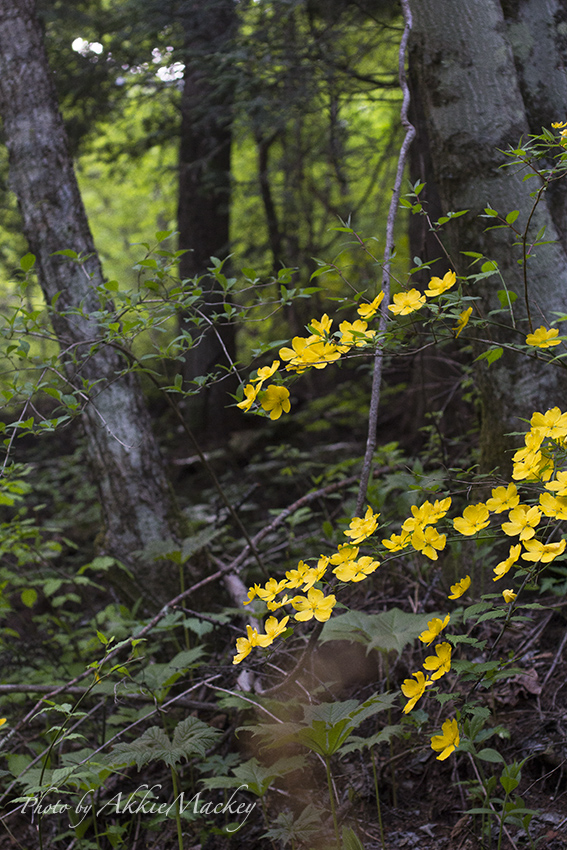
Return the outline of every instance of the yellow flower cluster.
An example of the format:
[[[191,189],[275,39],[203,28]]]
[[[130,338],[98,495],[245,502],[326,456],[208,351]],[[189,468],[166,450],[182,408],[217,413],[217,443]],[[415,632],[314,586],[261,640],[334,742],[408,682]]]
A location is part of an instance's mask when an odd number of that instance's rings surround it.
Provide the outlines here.
[[[313,333],[307,337],[293,337],[291,348],[285,347],[279,350],[279,355],[286,363],[286,371],[294,371],[300,374],[310,367],[323,369],[330,363],[334,362],[353,347],[361,347],[371,343],[376,334],[376,330],[367,330],[367,322],[362,319],[358,319],[353,322],[343,321],[339,326],[340,338],[337,343],[331,340],[330,335],[333,322],[325,313],[320,320],[312,320],[309,326]],[[375,313],[383,296],[382,292],[371,304],[359,308],[359,315],[361,311],[369,318]]]
[[[419,507],[411,506],[412,517],[405,520],[402,526],[401,534],[392,534],[390,538],[382,540],[382,544],[391,552],[399,551],[411,545],[415,550],[420,552],[432,560],[438,560],[438,551],[442,551],[446,544],[446,535],[439,534],[433,525],[445,516],[451,504],[451,497],[440,500],[436,500],[433,504],[427,501]]]
[[[377,331],[369,328],[367,321],[375,316],[384,298],[384,292],[380,292],[372,302],[360,304],[356,311],[360,317],[353,322],[344,321],[339,324],[338,332],[332,332],[333,320],[325,313],[320,320],[313,319],[308,327],[311,332],[307,337],[295,336],[291,342],[291,347],[284,347],[279,350],[279,356],[285,364],[285,371],[300,374],[311,368],[323,369],[354,348],[360,348],[373,344]],[[271,384],[264,390],[263,383],[274,375],[280,365],[280,360],[275,360],[271,366],[258,369],[257,374],[243,389],[244,398],[236,406],[248,413],[257,401],[262,409],[269,413],[272,420],[279,419],[283,412],[290,412],[289,390],[278,384]],[[426,303],[426,297],[435,298],[452,288],[456,282],[456,273],[450,270],[442,278],[432,277],[424,294],[415,289],[395,294],[388,308],[393,314],[406,315],[414,312]],[[472,312],[472,307],[461,313],[455,330],[457,337],[467,323]]]
[[[257,584],[250,588],[245,605],[257,598],[261,599],[272,613],[288,604],[295,610],[294,620],[305,623],[313,618],[323,623],[329,619],[336,604],[336,597],[332,594],[327,595],[313,585],[323,579],[330,565],[335,568],[331,571],[343,582],[359,582],[370,576],[381,564],[369,556],[359,557],[359,543],[371,536],[377,527],[379,515],[369,505],[364,518],[354,518],[344,533],[346,537],[353,537],[352,541],[338,546],[338,551],[331,556],[321,555],[315,567],[310,567],[300,560],[297,568],[287,571],[285,579],[270,578],[263,587]],[[266,635],[260,634],[249,625],[247,629],[247,638],[237,638],[237,653],[232,660],[235,665],[241,662],[255,646],[265,647],[271,644],[275,638],[283,632],[289,619],[289,614],[279,624],[275,617],[270,617],[266,624]],[[304,595],[289,596],[286,591],[301,589]]]
[[[393,314],[402,316],[410,314],[419,310],[426,302],[426,297],[433,298],[439,296],[454,286],[456,282],[456,272],[450,271],[445,274],[443,278],[434,277],[430,280],[429,287],[423,294],[417,289],[413,288],[407,291],[398,293],[393,296],[393,302],[388,308]]]
[[[245,412],[249,411],[255,401],[259,398],[262,409],[269,413],[272,420],[278,419],[283,413],[290,411],[289,391],[285,387],[273,384],[269,385],[265,391],[262,390],[263,383],[275,374],[281,362],[275,359],[270,367],[262,367],[257,370],[257,376],[252,383],[244,387],[244,399],[236,405]]]
[[[411,674],[414,678],[404,680],[401,686],[402,693],[409,699],[403,709],[403,713],[408,713],[412,710],[427,688],[451,670],[452,647],[449,642],[445,641],[435,646],[435,655],[428,655],[423,662],[423,667],[431,676],[427,676],[421,670]],[[443,723],[441,735],[431,737],[431,747],[438,753],[437,760],[444,760],[459,746],[460,740],[457,721],[448,719]],[[419,635],[419,639],[425,646],[429,646],[439,635],[451,620],[448,613],[443,620],[434,616],[428,623],[428,627]],[[451,587],[451,595],[447,598],[454,599],[459,598],[470,587],[470,577],[467,576]]]

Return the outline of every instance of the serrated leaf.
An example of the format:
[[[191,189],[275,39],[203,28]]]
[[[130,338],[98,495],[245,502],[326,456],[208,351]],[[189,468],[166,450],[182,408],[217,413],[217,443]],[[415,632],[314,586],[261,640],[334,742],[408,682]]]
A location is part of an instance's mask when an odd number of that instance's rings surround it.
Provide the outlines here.
[[[400,654],[407,645],[416,639],[427,626],[428,621],[436,614],[416,614],[405,612],[395,607],[385,612],[371,615],[355,611],[335,617],[326,622],[319,638],[321,642],[332,640],[343,640],[356,641],[365,644],[368,652],[373,649],[384,652],[395,651]]]
[[[304,756],[293,756],[279,759],[268,767],[260,764],[255,757],[240,765],[232,770],[234,776],[218,776],[204,779],[203,784],[207,789],[239,787],[246,784],[247,790],[261,798],[275,780],[289,773],[304,767],[306,763]]]
[[[173,746],[182,750],[188,755],[196,755],[205,756],[207,749],[213,746],[221,732],[217,729],[192,716],[190,716],[178,724],[174,731],[173,740]]]
[[[463,613],[463,620],[465,621],[476,615],[481,613],[487,610],[492,608],[492,604],[485,602],[478,602],[466,608]]]
[[[162,761],[168,766],[173,767],[184,759],[188,759],[195,755],[203,756],[208,748],[213,745],[220,732],[194,717],[188,717],[175,728],[173,742],[168,737],[164,730],[156,726],[148,728],[141,737],[130,743],[119,743],[113,749],[109,757],[114,765],[118,764],[116,759],[123,760],[127,763],[134,762],[139,770],[145,765],[153,761]]]

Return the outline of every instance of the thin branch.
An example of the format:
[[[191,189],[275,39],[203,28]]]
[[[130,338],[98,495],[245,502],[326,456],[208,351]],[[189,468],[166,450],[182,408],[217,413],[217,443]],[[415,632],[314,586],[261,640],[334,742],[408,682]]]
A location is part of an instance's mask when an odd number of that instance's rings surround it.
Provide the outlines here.
[[[403,95],[401,114],[401,123],[406,132],[399,156],[395,183],[388,214],[383,265],[382,290],[385,294],[381,307],[380,320],[378,334],[383,336],[386,331],[390,298],[390,271],[391,259],[394,247],[394,226],[400,197],[405,165],[409,148],[416,132],[408,117],[410,95],[405,72],[405,63],[407,46],[412,26],[412,17],[409,0],[401,0],[405,24],[399,50],[399,80]],[[376,437],[384,352],[380,345],[375,352],[374,368],[369,415],[368,433],[366,449],[361,476],[356,508],[356,515],[360,517],[366,497],[368,482],[370,478],[374,451],[376,446]]]

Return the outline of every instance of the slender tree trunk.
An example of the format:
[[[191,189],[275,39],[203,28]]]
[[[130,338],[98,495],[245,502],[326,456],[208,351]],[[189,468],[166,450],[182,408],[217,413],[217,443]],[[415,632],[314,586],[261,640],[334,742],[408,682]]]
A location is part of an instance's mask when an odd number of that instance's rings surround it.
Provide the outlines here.
[[[200,431],[219,436],[225,434],[234,416],[233,411],[225,409],[231,400],[228,393],[237,389],[231,374],[218,370],[218,363],[228,369],[230,359],[235,359],[235,325],[217,323],[215,330],[206,324],[222,303],[222,296],[212,277],[206,275],[212,255],[224,260],[229,252],[229,222],[231,191],[231,153],[234,92],[228,52],[236,27],[235,0],[196,0],[187,4],[181,20],[185,31],[185,72],[181,105],[182,118],[180,147],[178,221],[180,249],[188,249],[180,260],[180,276],[190,278],[205,275],[201,283],[207,305],[203,311],[206,317],[196,334],[204,333],[200,343],[186,354],[184,377],[189,382],[199,376],[215,373],[225,377],[220,384],[213,384],[193,400],[191,407],[192,424]]]
[[[100,335],[95,316],[102,306],[97,288],[104,280],[77,184],[43,44],[41,28],[36,17],[33,0],[0,0],[0,108],[9,155],[11,187],[18,198],[25,236],[37,260],[38,277],[47,303],[59,296],[51,318],[70,380],[76,386],[93,385],[83,416],[90,462],[98,488],[105,526],[103,550],[135,568],[139,591],[161,599],[168,583],[135,560],[135,552],[150,543],[176,534],[177,513],[137,378],[132,373],[117,377],[127,365],[118,352],[108,346],[94,344]],[[53,253],[68,248],[89,259],[82,265]]]
[[[529,330],[520,252],[507,229],[485,232],[486,220],[477,217],[489,205],[503,214],[519,209],[518,225],[523,229],[533,208],[532,185],[526,186],[518,169],[500,168],[506,157],[500,152],[531,131],[526,99],[560,79],[565,86],[565,73],[557,50],[551,60],[531,40],[531,49],[520,37],[514,54],[500,0],[413,0],[414,30],[410,62],[412,86],[424,118],[423,127],[427,133],[432,172],[421,177],[435,184],[445,211],[467,209],[471,212],[452,223],[448,232],[453,263],[459,273],[467,272],[467,260],[459,253],[466,250],[478,251],[497,261],[509,289],[519,296],[514,308],[517,328],[516,332],[492,326],[489,331],[494,343],[523,342]],[[567,382],[564,371],[507,351],[488,369],[483,362],[477,371],[482,403],[481,445],[484,468],[509,464],[510,442],[506,435],[521,428],[521,418],[529,417],[532,411],[563,403]],[[557,242],[538,249],[528,262],[528,291],[530,310],[536,326],[554,318],[552,311],[567,312],[567,257],[548,200],[544,196],[533,217],[530,233],[534,234],[546,225],[546,238]],[[483,296],[483,314],[500,306],[496,293],[503,285],[495,276],[473,291]],[[554,0],[530,0],[506,4],[520,12],[546,18]],[[522,45],[530,61],[539,63],[537,74],[523,58],[524,75],[517,74]],[[546,69],[550,62],[556,63],[558,71],[548,77]],[[547,117],[549,121],[566,117],[562,114]]]

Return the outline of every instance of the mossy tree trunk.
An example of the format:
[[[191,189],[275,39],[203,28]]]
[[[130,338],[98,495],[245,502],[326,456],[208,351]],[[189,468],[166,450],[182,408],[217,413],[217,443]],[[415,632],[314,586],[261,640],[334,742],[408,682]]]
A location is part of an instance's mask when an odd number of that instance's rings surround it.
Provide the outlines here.
[[[431,183],[445,211],[467,209],[471,213],[454,221],[446,231],[453,263],[458,273],[467,273],[468,261],[461,251],[478,251],[497,262],[509,289],[519,295],[514,307],[516,331],[492,324],[486,332],[495,344],[523,342],[529,330],[521,252],[508,229],[484,231],[491,222],[478,217],[488,205],[503,214],[519,209],[518,226],[523,229],[532,210],[535,181],[523,182],[523,173],[517,168],[500,168],[507,158],[500,152],[555,120],[564,120],[567,101],[567,78],[562,50],[566,14],[557,0],[413,0],[414,28],[410,53],[410,73],[414,97],[418,99],[418,132],[428,136],[423,143],[431,170],[418,176]],[[565,406],[566,371],[506,350],[503,356],[488,368],[482,361],[476,373],[482,401],[481,445],[483,468],[509,467],[511,441],[506,435],[523,427],[520,420],[556,404]],[[553,320],[553,311],[567,312],[566,188],[558,188],[544,196],[532,219],[530,236],[546,226],[546,237],[555,243],[536,249],[528,261],[528,303],[535,327]],[[496,292],[504,287],[495,275],[474,289],[483,296],[481,311],[485,315],[501,306]],[[500,314],[498,318],[509,324],[510,315]]]
[[[96,315],[102,305],[96,288],[103,283],[103,274],[77,184],[43,44],[41,28],[36,17],[33,0],[0,0],[0,110],[9,158],[11,187],[18,199],[25,235],[36,260],[37,274],[47,303],[58,297],[56,310],[51,317],[70,381],[77,385],[93,385],[83,416],[90,462],[98,488],[105,526],[103,550],[125,562],[135,573],[139,591],[161,600],[168,583],[136,558],[134,553],[150,543],[176,535],[178,516],[137,377],[129,372],[118,378],[128,364],[112,347],[92,345],[100,336]],[[53,253],[68,248],[89,259],[82,265]]]

